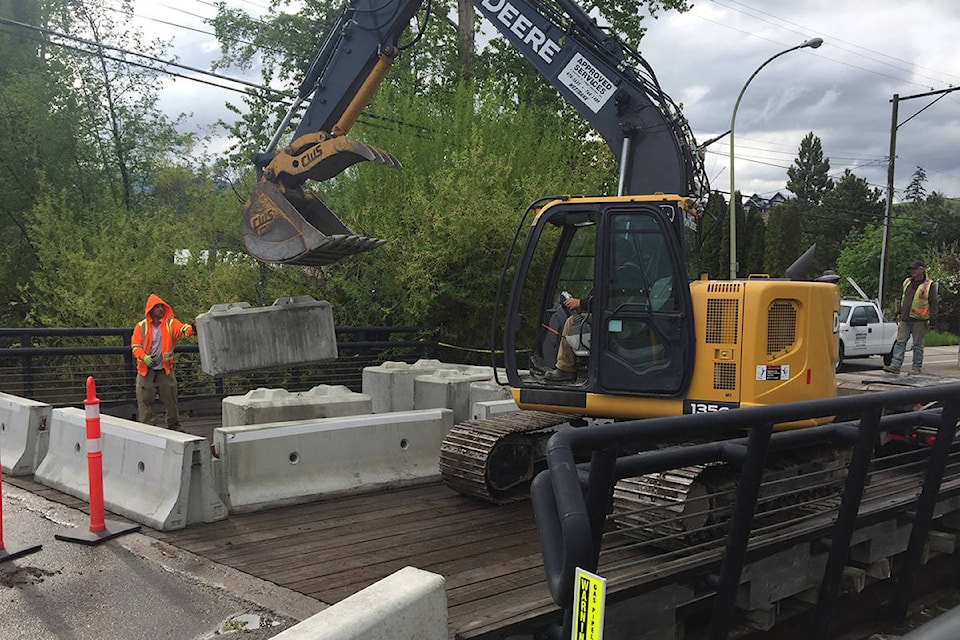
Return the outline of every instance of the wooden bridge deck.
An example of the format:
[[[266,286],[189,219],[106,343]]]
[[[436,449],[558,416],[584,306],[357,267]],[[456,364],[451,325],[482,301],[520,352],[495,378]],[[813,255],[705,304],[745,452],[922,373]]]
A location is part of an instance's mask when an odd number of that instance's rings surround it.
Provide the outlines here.
[[[233,516],[221,522],[193,525],[180,531],[160,532],[143,526],[142,533],[213,561],[332,604],[408,565],[445,576],[447,590],[450,637],[460,639],[500,638],[508,627],[515,634],[559,616],[547,589],[533,513],[529,500],[497,507],[460,495],[438,482],[322,501]],[[23,477],[3,479],[30,492],[87,512],[87,503]],[[220,420],[220,415],[183,420],[187,432],[209,438]]]

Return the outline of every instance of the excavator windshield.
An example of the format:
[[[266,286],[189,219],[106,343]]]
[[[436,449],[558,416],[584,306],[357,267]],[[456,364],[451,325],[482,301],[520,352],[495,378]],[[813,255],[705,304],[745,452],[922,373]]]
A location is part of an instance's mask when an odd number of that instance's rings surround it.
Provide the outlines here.
[[[524,276],[515,280],[504,340],[506,367],[513,386],[551,388],[556,377],[541,375],[552,370],[576,366],[576,379],[563,380],[563,389],[579,389],[589,392],[674,396],[683,392],[689,382],[689,360],[694,356],[690,342],[682,336],[692,328],[692,306],[674,220],[683,211],[675,197],[651,196],[642,198],[574,198],[549,204],[540,214],[525,243],[517,269]],[[565,308],[563,301],[571,297],[579,300],[578,308]],[[574,351],[575,363],[561,353],[567,344]]]

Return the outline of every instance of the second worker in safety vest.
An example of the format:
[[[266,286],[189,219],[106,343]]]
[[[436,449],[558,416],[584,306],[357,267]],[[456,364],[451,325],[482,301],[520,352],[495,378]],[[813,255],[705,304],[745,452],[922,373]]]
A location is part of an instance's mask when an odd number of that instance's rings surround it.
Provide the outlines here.
[[[154,417],[153,405],[155,397],[159,397],[165,408],[167,428],[182,431],[179,419],[177,381],[172,368],[177,341],[182,337],[196,335],[193,327],[176,319],[171,307],[155,294],[150,294],[145,305],[144,319],[135,325],[131,340],[132,353],[137,363],[136,393],[138,412],[138,422],[151,425]]]
[[[925,264],[921,261],[915,261],[909,266],[910,277],[904,280],[902,287],[902,295],[897,315],[898,329],[897,337],[893,347],[891,364],[883,368],[886,372],[899,373],[904,360],[907,341],[912,335],[913,339],[913,350],[911,374],[920,374],[922,370],[924,351],[924,340],[931,321],[936,317],[938,309],[938,286],[926,274]]]

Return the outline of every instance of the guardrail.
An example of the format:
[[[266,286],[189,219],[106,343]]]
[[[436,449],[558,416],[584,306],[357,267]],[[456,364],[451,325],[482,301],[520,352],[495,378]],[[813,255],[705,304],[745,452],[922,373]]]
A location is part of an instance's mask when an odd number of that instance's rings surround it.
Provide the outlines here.
[[[960,384],[943,385],[731,411],[618,423],[561,431],[547,445],[547,469],[534,479],[532,494],[549,590],[554,602],[564,610],[563,622],[552,625],[547,633],[553,638],[570,638],[573,615],[574,576],[578,567],[608,577],[608,592],[624,594],[661,585],[680,576],[696,586],[697,596],[713,596],[708,638],[726,638],[733,620],[736,597],[745,565],[806,540],[828,555],[814,606],[807,617],[813,628],[809,637],[831,637],[843,573],[849,557],[852,537],[857,529],[895,517],[912,522],[908,545],[899,562],[896,593],[886,610],[893,620],[905,617],[938,501],[960,495],[960,452],[953,451],[955,430],[960,414]],[[623,479],[721,462],[739,470],[720,524],[712,524],[713,530],[682,531],[684,523],[707,521],[705,513],[684,512],[673,518],[674,535],[661,532],[666,525],[632,524],[640,516],[615,506],[614,486]],[[768,459],[823,445],[832,445],[846,454],[833,472],[811,471],[801,484],[824,487],[801,506],[790,488],[779,492],[763,479]],[[932,445],[893,452],[878,448],[882,433],[922,428]],[[774,432],[773,425],[826,416],[846,416],[852,419],[804,429]],[[667,550],[638,561],[638,550],[652,546]],[[923,406],[940,408],[884,414],[886,409]],[[891,496],[863,505],[866,490]],[[647,561],[649,572],[625,570]],[[816,500],[829,503],[816,517]],[[891,455],[874,458],[876,449]],[[619,455],[619,451],[641,451],[632,455]],[[943,483],[949,460],[949,483]]]
[[[105,407],[130,404],[135,414],[135,384],[136,368],[129,345],[132,327],[118,328],[0,328],[0,391],[58,406],[76,405],[83,401],[86,377],[92,375],[96,378],[98,395]],[[411,362],[421,358],[438,358],[440,347],[429,331],[418,327],[338,327],[336,331],[339,356],[337,360],[311,366],[303,366],[227,376],[210,377],[201,370],[198,345],[181,343],[176,350],[175,370],[180,390],[181,408],[187,410],[210,403],[212,410],[219,410],[219,400],[226,395],[241,394],[258,387],[284,388],[290,391],[306,390],[321,384],[344,385],[356,391],[360,390],[363,368],[392,360]]]

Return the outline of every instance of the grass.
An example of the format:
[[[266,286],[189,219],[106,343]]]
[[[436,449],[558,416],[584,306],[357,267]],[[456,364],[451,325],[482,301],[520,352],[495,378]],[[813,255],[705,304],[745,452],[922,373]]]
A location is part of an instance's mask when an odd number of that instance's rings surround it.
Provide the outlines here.
[[[924,341],[925,346],[944,346],[960,344],[960,337],[954,334],[948,332],[930,331],[926,335]]]

